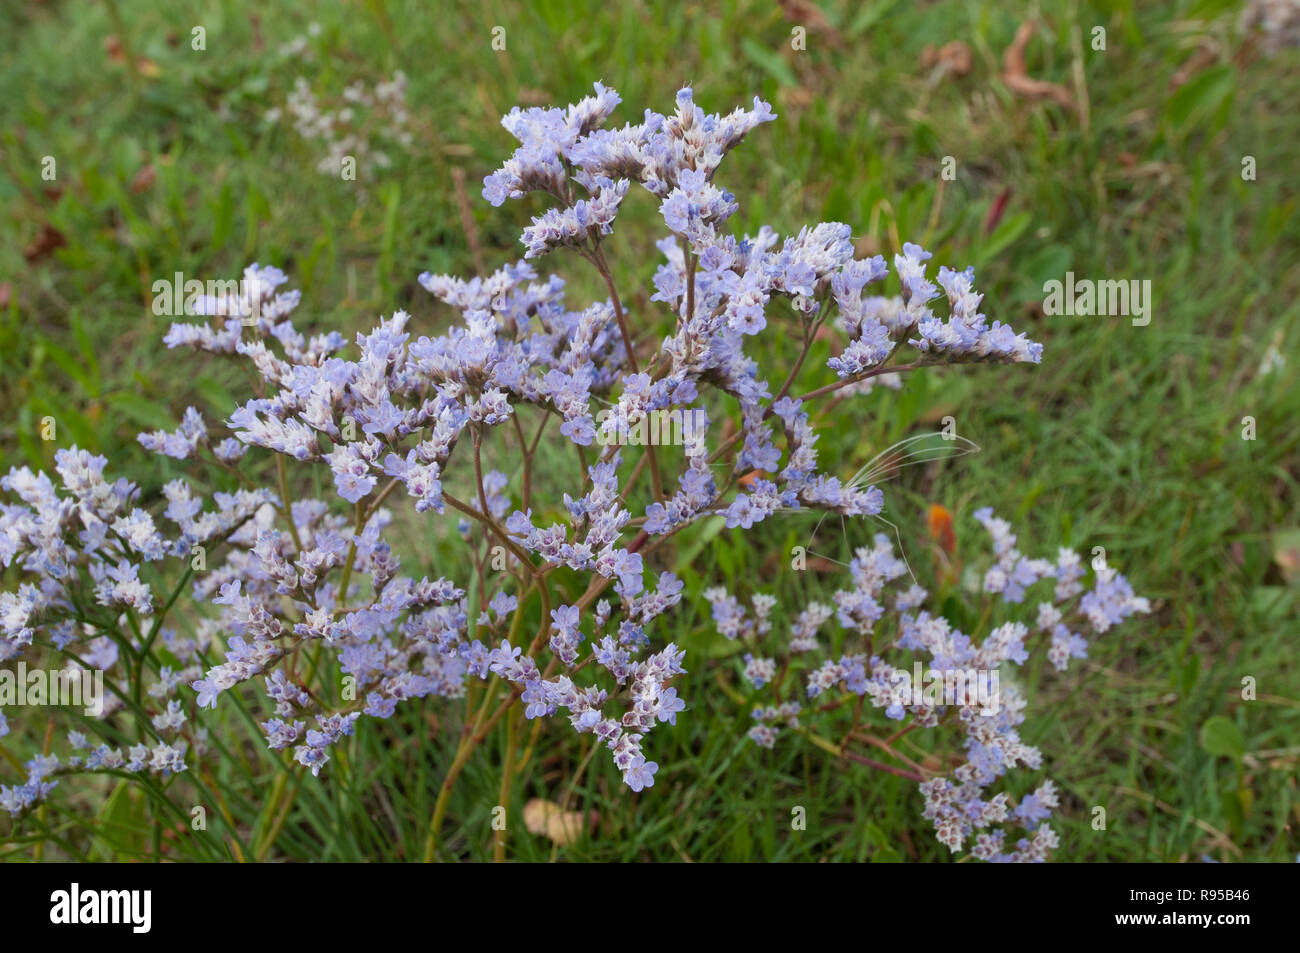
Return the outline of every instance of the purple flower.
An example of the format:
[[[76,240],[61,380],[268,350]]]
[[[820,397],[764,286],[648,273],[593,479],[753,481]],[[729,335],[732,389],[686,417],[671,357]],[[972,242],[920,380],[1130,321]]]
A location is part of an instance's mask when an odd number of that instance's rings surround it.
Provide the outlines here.
[[[658,769],[658,764],[654,762],[647,762],[644,756],[639,755],[633,758],[623,773],[624,783],[634,792],[641,792],[644,788],[653,787],[654,783],[654,776]]]

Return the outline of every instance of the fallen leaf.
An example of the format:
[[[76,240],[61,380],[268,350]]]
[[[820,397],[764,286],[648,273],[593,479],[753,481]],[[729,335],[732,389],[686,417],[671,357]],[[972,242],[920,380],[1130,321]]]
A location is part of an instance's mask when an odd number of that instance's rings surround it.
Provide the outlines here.
[[[1076,108],[1074,98],[1064,86],[1033,78],[1028,75],[1024,56],[1025,50],[1036,29],[1033,23],[1025,22],[1018,28],[1014,42],[1004,51],[1002,81],[1013,93],[1029,98],[1050,100],[1072,110]]]
[[[544,836],[559,846],[565,846],[577,840],[581,836],[584,824],[584,816],[582,811],[566,811],[553,802],[538,798],[532,798],[524,807],[523,814],[525,826],[530,834]],[[596,827],[597,817],[596,812],[592,811],[589,820],[592,830]]]
[[[816,5],[808,0],[777,0],[788,22],[801,26],[828,39],[831,46],[839,46],[843,39],[841,35]]]
[[[930,536],[937,541],[942,549],[951,556],[955,553],[956,543],[953,516],[947,508],[940,504],[935,503],[930,505],[928,513],[928,525]]]
[[[779,92],[782,102],[787,108],[800,110],[808,108],[814,101],[814,96],[802,87],[783,87]]]
[[[869,257],[880,253],[881,249],[880,242],[872,235],[862,235],[855,241],[855,253],[857,257]]]
[[[1171,91],[1177,89],[1187,83],[1194,75],[1215,62],[1219,58],[1216,50],[1208,44],[1203,44],[1197,50],[1180,68],[1171,75],[1168,86]]]
[[[1012,192],[1011,188],[1005,188],[997,197],[991,205],[984,222],[984,235],[990,235],[1002,219]]]
[[[1275,533],[1273,539],[1274,552],[1273,557],[1284,579],[1290,584],[1295,584],[1300,581],[1300,529],[1291,529]]]
[[[126,53],[120,39],[113,33],[105,37],[103,44],[104,49],[111,61],[119,65],[127,65]],[[139,74],[148,78],[157,78],[160,74],[160,69],[156,63],[144,57],[136,57],[135,68]]]
[[[936,49],[933,45],[928,44],[923,48],[920,61],[923,68],[936,67],[953,76],[963,76],[969,73],[972,67],[973,59],[969,46],[960,40],[954,40]]]
[[[519,90],[518,98],[523,105],[527,105],[546,106],[554,102],[554,98],[550,92],[536,88],[526,87]]]
[[[139,194],[148,190],[154,183],[156,179],[156,170],[152,164],[146,164],[139,169],[132,179],[129,186],[130,191],[134,194]]]
[[[29,264],[33,264],[51,253],[58,248],[66,246],[67,242],[62,233],[46,224],[37,236],[23,251],[24,256]]]

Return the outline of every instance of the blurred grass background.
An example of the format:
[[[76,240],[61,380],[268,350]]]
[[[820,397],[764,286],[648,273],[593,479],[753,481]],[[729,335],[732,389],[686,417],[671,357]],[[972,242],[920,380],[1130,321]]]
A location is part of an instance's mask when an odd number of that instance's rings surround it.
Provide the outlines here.
[[[1062,860],[1293,860],[1300,849],[1300,668],[1295,653],[1300,543],[1296,319],[1300,311],[1300,231],[1296,191],[1300,58],[1241,29],[1239,2],[952,2],[504,3],[118,3],[0,3],[0,361],[0,467],[50,464],[55,448],[76,442],[150,487],[173,473],[134,445],[137,430],[172,426],[189,402],[228,408],[244,384],[211,364],[160,346],[169,320],[151,313],[152,282],[172,276],[234,278],[249,261],[281,265],[302,294],[301,330],[368,330],[379,315],[409,309],[416,334],[440,331],[450,318],[414,281],[420,271],[469,273],[523,256],[517,237],[537,199],[491,209],[478,189],[513,144],[496,120],[513,105],[564,105],[602,79],[624,97],[616,122],[670,109],[676,88],[691,83],[706,110],[724,112],[761,94],[779,114],[726,160],[718,179],[739,198],[738,232],[769,224],[782,234],[825,219],[851,223],[863,255],[917,240],[955,268],[974,263],[987,312],[1046,344],[1042,367],[921,372],[905,388],[841,405],[852,421],[822,437],[822,459],[849,473],[894,441],[951,414],[983,453],[911,470],[886,487],[887,509],[914,564],[928,565],[925,506],[938,502],[956,513],[962,550],[983,548],[968,512],[986,504],[1013,521],[1032,554],[1100,546],[1158,611],[1094,642],[1089,660],[1063,676],[1027,666],[1032,714],[1024,732],[1064,791]],[[571,795],[602,818],[596,834],[558,852],[567,859],[940,859],[912,784],[828,759],[789,736],[771,753],[744,741],[749,715],[720,694],[703,661],[688,665],[686,716],[652,737],[661,772],[651,792],[626,798],[602,757],[580,772],[585,750],[561,728],[516,799]],[[433,706],[359,734],[336,792],[307,778],[277,848],[284,856],[347,859],[418,856],[430,795],[449,756],[429,729]],[[322,99],[337,99],[348,82],[381,80],[405,71],[414,142],[350,182],[316,171],[321,146],[266,118],[303,76]],[[812,527],[791,517],[741,538],[707,525],[684,540],[677,566],[696,593],[706,571],[779,594],[791,617],[810,595],[839,585],[834,573],[781,571]],[[1147,328],[1120,317],[1044,317],[1042,284],[1069,271],[1080,277],[1151,280],[1155,305]],[[643,323],[657,318],[648,300],[657,214],[647,196],[632,194],[611,244],[625,298]],[[498,782],[490,749],[469,766],[451,807],[452,855],[486,857]],[[1023,54],[1028,76],[1057,85],[1056,99],[1025,98],[1003,79],[1004,55],[1022,23],[1035,25]],[[578,262],[553,258],[538,266],[570,278],[571,303],[598,293]],[[709,652],[707,606],[682,616],[677,640]],[[422,522],[407,525],[412,551],[453,559]],[[520,832],[510,839],[514,857],[552,857],[550,843]],[[807,831],[790,831],[791,807],[808,809]],[[1259,681],[1256,701],[1240,697],[1245,676]],[[1094,806],[1107,809],[1107,830],[1091,828]],[[206,30],[206,51],[191,49],[192,27]],[[41,179],[43,157],[55,157],[56,179]],[[43,419],[55,419],[57,440],[41,440]],[[1254,417],[1257,439],[1242,440],[1243,417]],[[791,49],[794,28],[806,29],[806,50]],[[491,48],[493,27],[504,27],[505,51]],[[1271,347],[1286,363],[1262,371]]]

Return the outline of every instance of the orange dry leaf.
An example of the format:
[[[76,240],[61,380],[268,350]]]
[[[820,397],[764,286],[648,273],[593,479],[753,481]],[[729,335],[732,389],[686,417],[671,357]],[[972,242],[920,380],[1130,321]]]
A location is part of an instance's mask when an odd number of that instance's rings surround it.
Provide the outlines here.
[[[1030,98],[1051,100],[1067,108],[1074,109],[1076,105],[1074,98],[1064,86],[1028,77],[1024,53],[1030,39],[1036,30],[1032,23],[1025,22],[1018,28],[1014,41],[1004,52],[1002,82],[1016,94]]]
[[[956,544],[954,524],[951,512],[943,505],[935,503],[929,506],[928,523],[930,536],[937,541],[942,549],[950,556],[955,554]]]

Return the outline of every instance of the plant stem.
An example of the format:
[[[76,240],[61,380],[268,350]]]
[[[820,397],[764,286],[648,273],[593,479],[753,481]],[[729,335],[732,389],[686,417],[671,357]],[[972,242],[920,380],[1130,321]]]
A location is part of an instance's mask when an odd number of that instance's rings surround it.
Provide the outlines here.
[[[847,751],[842,751],[841,756],[856,763],[893,774],[899,777],[919,783],[925,780],[920,774],[873,760]]]
[[[506,816],[502,821],[508,820],[512,779],[514,771],[514,760],[517,743],[516,717],[512,715],[506,718],[506,749],[498,801]],[[508,835],[508,826],[504,824],[498,832],[494,846],[493,861],[499,863],[504,862],[506,843]]]
[[[287,478],[287,470],[282,453],[275,453],[278,483],[283,513],[296,553],[302,553],[302,545],[292,513]]]
[[[589,257],[603,278],[609,291],[616,318],[628,357],[629,366],[634,374],[639,373],[639,366],[635,354],[633,344],[616,286],[603,254],[597,244]],[[655,500],[664,500],[663,482],[656,455],[653,446],[646,446],[646,453],[649,457],[649,463]],[[689,276],[690,283],[688,293],[693,298],[693,269]]]
[[[454,759],[442,784],[430,821],[423,860],[427,863],[434,861],[441,826],[448,807],[451,793],[460,774],[472,754],[517,696],[517,690],[511,692],[489,719],[460,742]],[[476,722],[480,720],[494,696],[490,688]]]

